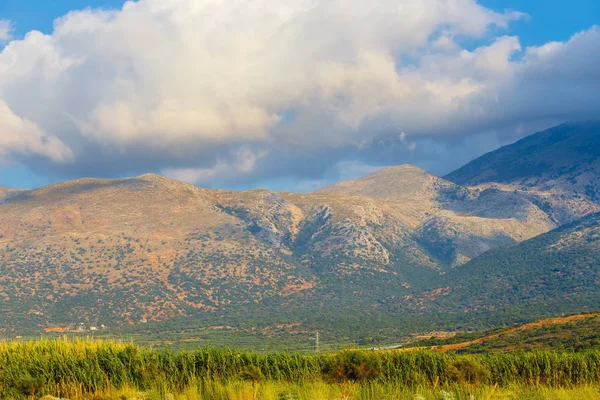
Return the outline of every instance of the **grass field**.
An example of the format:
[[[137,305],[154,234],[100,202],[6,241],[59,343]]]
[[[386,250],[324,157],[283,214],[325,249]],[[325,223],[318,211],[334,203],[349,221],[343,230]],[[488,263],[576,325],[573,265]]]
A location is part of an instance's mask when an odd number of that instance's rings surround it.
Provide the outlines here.
[[[368,351],[350,350],[334,353],[307,355],[286,352],[266,354],[226,349],[202,348],[189,352],[156,351],[131,344],[97,341],[42,340],[35,342],[4,342],[0,344],[0,399],[36,399],[49,396],[79,400],[167,399],[171,400],[224,399],[404,399],[600,399],[600,351],[566,352],[539,351],[465,355],[447,354],[428,351]]]
[[[142,392],[133,388],[126,388],[98,391],[93,395],[74,393],[72,399],[116,400],[124,399],[173,400],[251,400],[255,399],[266,400],[338,400],[342,399],[363,400],[469,400],[477,399],[496,400],[506,399],[517,400],[600,400],[600,389],[592,386],[582,386],[574,388],[559,388],[516,386],[505,388],[486,386],[467,388],[459,386],[434,389],[427,387],[416,387],[412,388],[396,385],[386,385],[378,383],[360,384],[349,384],[345,388],[321,382],[312,382],[301,384],[294,384],[282,382],[266,382],[256,386],[244,381],[235,381],[225,384],[200,384],[190,386],[183,390],[171,393],[158,390]]]

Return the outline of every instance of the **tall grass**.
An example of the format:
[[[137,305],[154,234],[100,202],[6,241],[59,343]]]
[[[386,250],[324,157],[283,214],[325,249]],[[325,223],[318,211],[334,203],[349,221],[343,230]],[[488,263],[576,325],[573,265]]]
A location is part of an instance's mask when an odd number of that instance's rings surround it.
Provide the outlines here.
[[[402,352],[348,351],[332,354],[302,355],[288,352],[267,354],[207,347],[175,353],[168,350],[157,351],[128,344],[99,341],[42,340],[35,342],[0,342],[0,399],[34,398],[47,394],[72,398],[82,398],[91,393],[110,393],[127,390],[157,393],[158,399],[169,393],[198,392],[199,398],[230,399],[235,397],[227,393],[238,385],[240,390],[251,390],[256,382],[244,382],[250,371],[254,371],[252,380],[261,380],[258,386],[263,391],[270,387],[293,387],[298,388],[321,387],[343,396],[360,393],[361,398],[378,398],[377,393],[419,389],[438,390],[462,387],[473,389],[487,387],[508,388],[512,387],[559,388],[587,387],[600,384],[600,351],[594,350],[576,353],[547,351],[506,353],[471,356],[436,353],[428,351]]]

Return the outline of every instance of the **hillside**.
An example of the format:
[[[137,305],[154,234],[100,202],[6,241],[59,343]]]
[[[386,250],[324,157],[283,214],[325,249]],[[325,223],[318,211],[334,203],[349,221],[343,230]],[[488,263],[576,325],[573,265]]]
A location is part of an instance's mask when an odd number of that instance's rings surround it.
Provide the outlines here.
[[[339,317],[341,310],[354,310],[354,315],[371,315],[377,304],[422,290],[451,266],[459,265],[495,246],[515,243],[551,229],[552,225],[546,214],[529,201],[507,193],[466,189],[410,166],[389,168],[359,180],[307,194],[279,193],[261,189],[244,192],[204,189],[155,175],[116,180],[82,179],[32,190],[7,193],[0,205],[0,295],[3,299],[4,323],[20,326],[43,326],[84,321],[96,324],[184,319],[190,321],[218,316],[233,316],[287,309],[297,321],[312,322],[317,318]],[[344,187],[360,188],[359,192],[346,192]],[[274,313],[284,323],[289,315]]]
[[[23,190],[8,188],[4,187],[0,187],[0,204],[6,200],[6,199],[19,193],[23,191]]]
[[[361,178],[329,186],[308,194],[282,193],[259,189],[244,192],[198,188],[189,184],[151,174],[119,180],[81,179],[28,191],[0,189],[0,325],[25,329],[74,324],[117,324],[164,323],[174,329],[244,325],[246,329],[287,329],[290,325],[297,332],[316,327],[357,332],[378,326],[407,331],[436,326],[477,321],[480,326],[489,326],[494,313],[508,321],[559,311],[578,311],[598,305],[596,238],[598,214],[555,230],[563,221],[594,209],[596,202],[574,192],[563,198],[552,191],[552,185],[510,189],[514,182],[487,182],[469,177],[463,186],[409,165],[386,168]],[[569,159],[574,167],[560,170],[565,174],[597,161],[583,151],[581,160]],[[512,151],[501,163],[516,163],[533,148],[525,147]],[[534,135],[541,152],[550,145],[552,132]],[[458,172],[449,177],[457,181]],[[563,179],[557,171],[555,181]]]
[[[438,290],[441,294],[433,300],[422,296],[412,299],[415,307],[422,307],[448,313],[461,313],[465,316],[493,315],[517,319],[527,319],[552,316],[560,312],[572,312],[598,309],[600,304],[600,214],[593,214],[580,220],[516,245],[494,249],[464,265],[451,270],[440,282]]]
[[[558,223],[568,222],[593,212],[600,212],[600,121],[566,123],[529,136],[513,144],[485,154],[446,176],[445,179],[464,186],[483,188],[493,188],[523,194],[549,212]]]
[[[482,353],[494,352],[543,350],[544,349],[578,351],[594,348],[600,346],[600,315],[596,313],[589,314],[577,314],[564,317],[549,318],[507,328],[483,332],[461,333],[446,339],[440,339],[433,337],[412,344],[409,346],[426,347],[439,352]]]
[[[153,175],[146,175],[136,178],[112,181],[106,180],[86,179],[54,185],[29,192],[22,192],[7,199],[0,207],[0,278],[5,308],[9,308],[13,317],[37,322],[91,320],[136,322],[145,319],[162,320],[199,311],[210,312],[225,307],[233,301],[238,309],[273,296],[282,298],[313,288],[314,279],[304,266],[289,262],[283,255],[266,245],[241,226],[239,220],[221,211],[207,190]]]
[[[394,216],[413,231],[415,240],[428,250],[437,262],[447,265],[459,265],[495,247],[522,241],[554,228],[555,224],[538,206],[523,196],[496,190],[472,190],[449,182],[408,164],[396,167],[388,167],[362,178],[341,183],[318,190],[314,194],[340,197],[353,196],[369,197],[384,203],[391,209]]]

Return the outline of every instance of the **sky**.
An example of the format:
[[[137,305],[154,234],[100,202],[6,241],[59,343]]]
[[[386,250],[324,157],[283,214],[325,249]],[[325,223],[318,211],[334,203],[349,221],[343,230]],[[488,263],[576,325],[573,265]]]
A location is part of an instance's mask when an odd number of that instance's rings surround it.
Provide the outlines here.
[[[0,186],[31,188],[80,177],[118,178],[152,172],[208,187],[247,189],[256,187],[305,192],[334,182],[361,176],[384,166],[411,163],[441,176],[488,151],[567,120],[597,119],[600,114],[600,7],[598,0],[421,0],[251,0],[142,0],[126,2],[117,0],[0,0]]]

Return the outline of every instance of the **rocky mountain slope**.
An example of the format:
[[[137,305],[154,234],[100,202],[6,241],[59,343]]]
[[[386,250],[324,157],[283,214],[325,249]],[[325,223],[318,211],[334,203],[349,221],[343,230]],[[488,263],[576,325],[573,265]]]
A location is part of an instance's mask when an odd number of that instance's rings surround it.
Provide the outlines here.
[[[158,320],[209,313],[238,312],[262,304],[299,306],[308,297],[335,296],[341,285],[352,285],[359,290],[370,287],[383,297],[411,293],[452,265],[458,265],[498,245],[518,242],[549,230],[553,224],[535,204],[507,192],[468,190],[408,165],[386,169],[359,180],[332,186],[310,194],[276,193],[264,189],[241,192],[204,189],[155,175],[117,180],[80,179],[29,191],[5,192],[0,208],[0,294],[11,316],[41,324],[76,319],[140,321]]]
[[[4,187],[0,187],[0,204],[10,197],[15,195],[22,191],[24,191],[23,190],[8,188]]]
[[[347,196],[372,198],[374,203],[386,205],[394,217],[412,231],[412,236],[433,258],[437,265],[459,265],[495,246],[514,243],[530,238],[554,228],[555,224],[536,204],[517,194],[495,190],[472,190],[450,182],[409,165],[385,168],[366,177],[341,183],[318,190],[315,194],[323,196],[346,198]]]
[[[39,321],[90,319],[137,321],[144,319],[162,320],[199,311],[211,312],[233,303],[240,308],[272,296],[285,297],[312,288],[315,280],[303,265],[293,263],[248,231],[240,220],[225,213],[218,207],[211,192],[194,186],[153,175],[147,175],[136,178],[112,181],[85,179],[51,186],[9,197],[0,207],[0,297],[24,318]]]
[[[600,121],[566,123],[550,129],[528,136],[512,145],[506,146],[482,156],[444,177],[460,185],[478,188],[496,188],[503,191],[523,194],[550,214],[556,222],[560,224],[574,220],[590,213],[600,211]]]
[[[152,174],[120,180],[82,179],[28,191],[0,190],[0,325],[43,326],[79,321],[101,323],[184,320],[189,324],[203,325],[210,317],[241,317],[262,312],[261,321],[309,322],[325,318],[329,323],[344,316],[362,319],[427,313],[434,309],[452,313],[458,309],[491,310],[493,305],[470,295],[492,293],[500,300],[511,293],[508,285],[493,286],[488,270],[497,266],[485,257],[508,257],[503,253],[485,252],[500,246],[510,246],[550,231],[569,219],[594,211],[598,207],[592,192],[584,192],[595,178],[597,156],[583,150],[580,160],[574,154],[556,166],[537,171],[539,178],[500,171],[505,164],[516,165],[536,151],[545,152],[551,160],[554,143],[576,134],[587,149],[593,149],[593,124],[572,130],[569,124],[527,139],[536,145],[515,144],[499,156],[493,153],[442,179],[410,165],[385,168],[363,178],[333,185],[307,194],[281,193],[260,189],[243,192],[205,189]],[[526,260],[518,279],[529,278]],[[547,254],[536,246],[531,256]],[[472,298],[474,306],[467,307],[463,300]],[[476,291],[478,280],[486,291]],[[579,240],[590,243],[587,235]]]

